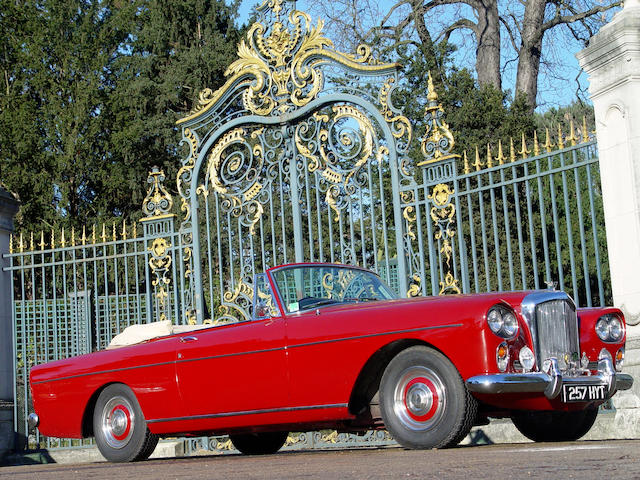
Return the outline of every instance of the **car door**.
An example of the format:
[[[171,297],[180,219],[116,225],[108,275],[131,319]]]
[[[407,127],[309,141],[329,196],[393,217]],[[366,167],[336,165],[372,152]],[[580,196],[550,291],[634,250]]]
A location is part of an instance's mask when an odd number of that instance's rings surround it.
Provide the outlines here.
[[[277,308],[262,310],[263,316],[252,320],[198,330],[181,335],[177,349],[176,364],[177,381],[185,415],[189,417],[218,418],[249,415],[256,412],[277,410],[288,405],[288,379],[286,369],[285,330],[284,321]]]
[[[275,281],[280,283],[278,290],[284,307],[287,311],[287,349],[288,353],[291,403],[293,408],[310,407],[319,409],[323,406],[334,408],[345,408],[348,401],[355,379],[371,352],[369,332],[362,329],[362,320],[358,321],[357,317],[367,317],[353,312],[352,305],[332,304],[322,299],[317,308],[305,309],[307,301],[315,296],[322,297],[321,291],[327,287],[323,280],[332,272],[343,270],[330,267],[289,268],[286,272],[274,272]]]

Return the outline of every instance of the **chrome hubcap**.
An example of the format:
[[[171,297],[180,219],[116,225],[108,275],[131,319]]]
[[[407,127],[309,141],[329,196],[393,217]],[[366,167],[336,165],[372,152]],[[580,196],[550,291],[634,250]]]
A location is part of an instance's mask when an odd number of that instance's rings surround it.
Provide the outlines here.
[[[429,368],[421,366],[415,366],[407,369],[401,374],[394,391],[394,401],[393,406],[396,416],[406,428],[416,431],[424,431],[433,428],[441,419],[444,413],[446,405],[446,391],[443,383],[437,374]]]
[[[407,398],[407,407],[410,412],[418,416],[425,415],[430,409],[433,403],[433,396],[428,388],[424,384],[416,383],[408,387],[406,396]]]
[[[102,411],[101,418],[101,427],[103,435],[108,445],[116,449],[120,449],[127,445],[133,434],[135,417],[131,403],[125,397],[117,396],[110,399],[105,405]]]

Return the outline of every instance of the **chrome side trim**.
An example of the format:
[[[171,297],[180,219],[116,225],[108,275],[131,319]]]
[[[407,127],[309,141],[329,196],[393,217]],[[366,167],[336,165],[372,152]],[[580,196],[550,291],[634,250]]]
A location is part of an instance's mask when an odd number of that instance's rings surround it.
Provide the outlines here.
[[[287,407],[267,409],[243,411],[218,413],[216,414],[209,414],[189,416],[168,418],[164,418],[147,420],[147,423],[152,423],[169,422],[191,420],[211,419],[258,414],[262,414],[297,411],[326,409],[339,408],[347,408],[349,404],[343,403],[345,404],[337,404],[319,405],[295,407]]]

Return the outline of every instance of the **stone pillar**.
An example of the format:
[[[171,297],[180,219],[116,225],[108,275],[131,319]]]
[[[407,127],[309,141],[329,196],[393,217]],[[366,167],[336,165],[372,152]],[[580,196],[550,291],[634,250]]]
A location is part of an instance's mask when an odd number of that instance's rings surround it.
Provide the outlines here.
[[[9,253],[9,241],[10,235],[13,231],[13,219],[18,209],[18,201],[0,186],[0,460],[14,448],[14,436],[13,413],[14,398],[13,381],[14,377],[13,366],[14,355],[13,340],[12,298],[10,273],[1,270],[9,265],[8,259],[3,258],[3,254]]]
[[[623,9],[591,39],[588,46],[576,55],[581,66],[589,76],[591,98],[594,104],[610,269],[614,304],[623,310],[628,324],[625,369],[635,380],[633,390],[614,397],[614,404],[618,410],[615,422],[620,435],[637,438],[640,434],[640,79],[640,0],[625,0]]]

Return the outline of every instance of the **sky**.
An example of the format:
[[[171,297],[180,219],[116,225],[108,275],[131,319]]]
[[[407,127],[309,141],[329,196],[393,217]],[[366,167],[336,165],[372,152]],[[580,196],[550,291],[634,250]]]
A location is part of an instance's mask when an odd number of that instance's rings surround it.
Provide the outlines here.
[[[562,68],[557,70],[561,73],[555,77],[541,74],[538,81],[538,106],[537,111],[543,112],[551,108],[565,106],[573,102],[576,98],[576,90],[578,86],[584,91],[583,97],[587,96],[588,80],[586,75],[580,68],[575,55],[581,47],[574,42],[574,45],[569,44],[568,48],[557,48],[558,54],[554,61],[562,64]],[[456,59],[456,65],[465,66],[474,72],[473,59],[475,48],[472,42],[468,42],[468,48],[460,47]],[[516,66],[517,62],[513,61],[508,64],[503,74],[503,88],[513,88],[515,82]],[[240,23],[247,22],[252,7],[262,4],[262,0],[243,0],[240,9]],[[307,11],[308,6],[304,0],[298,0],[296,5],[298,10]],[[317,18],[312,17],[313,24],[317,23]],[[460,36],[457,42],[464,42]]]

